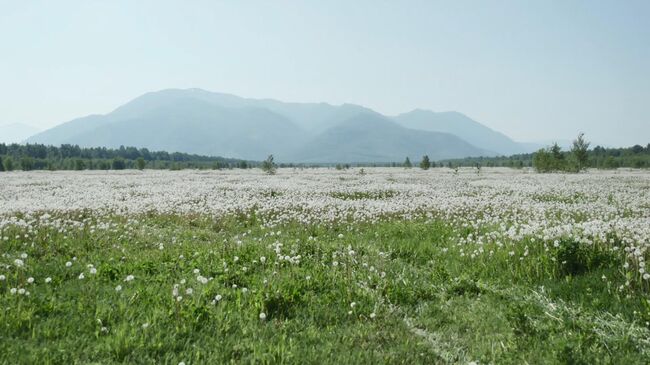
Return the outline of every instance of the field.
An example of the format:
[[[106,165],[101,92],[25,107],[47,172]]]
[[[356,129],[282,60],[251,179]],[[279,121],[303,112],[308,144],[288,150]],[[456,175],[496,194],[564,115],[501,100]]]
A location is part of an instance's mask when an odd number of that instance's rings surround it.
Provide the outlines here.
[[[644,271],[650,245],[650,172],[633,170],[571,174],[537,174],[527,170],[495,169],[434,169],[369,168],[338,171],[333,169],[280,169],[275,176],[264,175],[260,170],[79,172],[0,172],[0,363],[15,364],[102,363],[210,364],[221,363],[425,363],[528,364],[549,363],[592,364],[650,364],[650,274]]]

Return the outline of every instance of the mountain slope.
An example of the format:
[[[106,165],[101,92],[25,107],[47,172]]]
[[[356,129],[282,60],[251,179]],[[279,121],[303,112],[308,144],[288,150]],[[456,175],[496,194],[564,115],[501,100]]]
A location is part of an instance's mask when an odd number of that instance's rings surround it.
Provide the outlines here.
[[[386,117],[372,113],[365,113],[357,116],[327,130],[313,139],[304,147],[298,150],[291,156],[293,160],[300,160],[304,162],[401,162],[408,156],[414,161],[418,161],[423,155],[427,155],[433,160],[453,158],[464,156],[494,155],[495,154],[477,148],[455,136],[445,133],[421,131],[404,128]]]
[[[508,137],[485,126],[458,112],[440,112],[438,113],[425,110],[417,109],[410,112],[399,115],[393,118],[397,122],[404,127],[429,131],[451,133],[472,144],[480,148],[493,151],[499,154],[508,155],[525,152],[527,149],[522,146]]]

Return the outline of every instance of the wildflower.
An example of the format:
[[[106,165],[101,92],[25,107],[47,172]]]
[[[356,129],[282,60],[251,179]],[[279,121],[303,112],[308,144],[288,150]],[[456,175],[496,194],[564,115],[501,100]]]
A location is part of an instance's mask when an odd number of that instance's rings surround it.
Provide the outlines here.
[[[196,278],[198,282],[202,284],[206,284],[208,283],[208,279],[200,275],[198,276],[196,277],[198,278]]]
[[[17,267],[23,267],[24,265],[24,261],[20,259],[15,259],[14,261],[14,265]]]
[[[142,329],[147,329],[149,327],[149,323],[143,323],[142,325]]]
[[[262,256],[261,256],[259,260],[263,265],[266,261],[266,257]]]
[[[265,313],[263,312],[262,311],[259,315],[260,320],[264,321],[267,317]]]
[[[17,293],[17,289],[15,288],[11,288],[10,291],[11,294],[15,294]]]
[[[25,292],[26,292],[24,288],[20,288],[19,290],[18,288],[18,294],[21,295],[25,294]]]
[[[46,279],[45,277],[45,283],[51,283],[52,279],[51,277],[47,277]]]
[[[370,314],[370,318],[373,319],[377,316],[376,315],[374,312]]]
[[[192,295],[193,293],[193,289],[191,288],[187,288],[185,291],[186,295]]]
[[[218,302],[222,300],[222,295],[219,294],[215,296],[214,300]]]
[[[65,263],[66,268],[67,267],[71,267],[72,266],[72,262],[68,261]]]
[[[83,280],[85,277],[84,273],[82,271],[78,277],[78,279]]]
[[[27,280],[28,283],[30,284],[34,283],[34,279],[33,277],[29,277]]]
[[[183,297],[181,296],[177,296],[176,298],[177,302],[178,302],[182,301]]]
[[[97,269],[95,267],[91,267],[93,268],[90,268],[89,273],[93,275],[97,273]]]
[[[115,291],[118,292],[122,290],[122,286],[121,285],[117,285],[115,288]]]
[[[25,259],[29,256],[25,253],[23,253],[19,256],[23,259]]]
[[[195,274],[199,274],[200,272],[201,271],[197,268],[193,270],[194,275]]]
[[[132,275],[128,275],[124,280],[125,282],[129,282],[134,280],[135,277]]]
[[[643,275],[643,279],[645,280],[649,280],[650,278],[650,274],[648,273],[644,273]]]
[[[0,275],[0,281],[5,281],[6,279],[5,275]]]

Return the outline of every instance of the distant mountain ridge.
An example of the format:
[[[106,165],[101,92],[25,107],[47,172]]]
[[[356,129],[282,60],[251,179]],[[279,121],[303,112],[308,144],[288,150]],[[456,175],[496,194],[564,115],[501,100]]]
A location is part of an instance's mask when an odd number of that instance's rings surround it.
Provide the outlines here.
[[[426,154],[433,160],[477,156],[490,156],[523,152],[525,148],[502,134],[494,131],[457,112],[436,113],[428,111],[417,110],[391,118],[359,105],[345,104],[338,106],[322,103],[287,103],[269,99],[251,99],[199,89],[169,89],[142,95],[104,115],[92,115],[67,122],[28,138],[26,142],[58,145],[68,143],[88,147],[98,146],[115,147],[125,145],[161,150],[256,160],[261,160],[273,153],[280,162],[401,162],[407,156],[416,161]]]

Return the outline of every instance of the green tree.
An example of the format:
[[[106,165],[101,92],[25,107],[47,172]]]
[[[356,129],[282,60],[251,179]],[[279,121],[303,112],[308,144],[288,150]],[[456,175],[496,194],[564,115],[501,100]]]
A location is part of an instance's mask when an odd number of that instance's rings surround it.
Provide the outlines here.
[[[574,160],[575,166],[576,171],[582,171],[588,167],[588,148],[590,143],[584,140],[584,133],[579,133],[577,139],[573,141],[573,145],[571,151]]]
[[[0,172],[6,171],[5,170],[4,165],[2,161],[2,159],[0,156]]]
[[[139,170],[143,170],[145,167],[146,163],[143,157],[139,157],[138,159],[137,157],[136,163],[137,167]]]
[[[34,161],[31,157],[27,156],[25,156],[21,158],[21,167],[23,171],[28,171],[32,170],[34,165]]]
[[[553,171],[553,164],[554,166],[552,154],[546,149],[542,148],[533,154],[533,166],[537,172],[545,173]]]
[[[84,170],[86,167],[84,161],[81,159],[76,159],[74,165],[74,169],[77,170]]]
[[[424,170],[428,170],[429,169],[431,165],[428,155],[424,155],[420,163],[420,168]]]
[[[407,168],[411,168],[412,166],[412,164],[408,156],[407,156],[403,164],[404,167]]]
[[[270,175],[272,175],[276,173],[276,165],[274,162],[274,158],[272,154],[268,156],[266,160],[262,162],[261,169],[266,173]]]
[[[123,158],[117,157],[112,160],[112,169],[115,170],[122,170],[126,168],[126,166],[125,162]]]

